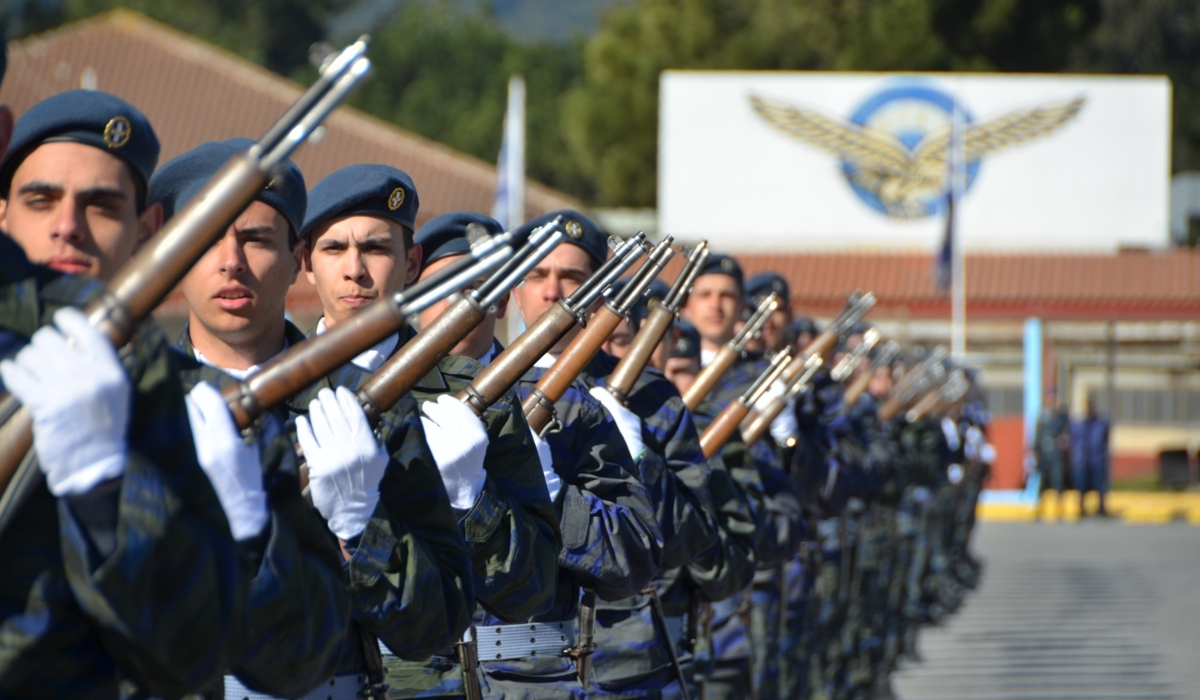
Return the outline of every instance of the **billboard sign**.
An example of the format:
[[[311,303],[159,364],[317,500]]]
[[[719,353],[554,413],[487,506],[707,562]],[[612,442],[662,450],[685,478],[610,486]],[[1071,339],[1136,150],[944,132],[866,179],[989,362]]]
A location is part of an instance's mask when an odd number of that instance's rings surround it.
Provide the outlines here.
[[[1164,247],[1168,240],[1171,90],[1167,78],[1057,75],[892,74],[666,71],[660,91],[659,230],[685,239],[708,238],[715,247],[732,250],[934,249],[944,228],[952,122],[962,125],[965,192],[957,210],[959,235],[970,250],[1113,250],[1122,245]]]

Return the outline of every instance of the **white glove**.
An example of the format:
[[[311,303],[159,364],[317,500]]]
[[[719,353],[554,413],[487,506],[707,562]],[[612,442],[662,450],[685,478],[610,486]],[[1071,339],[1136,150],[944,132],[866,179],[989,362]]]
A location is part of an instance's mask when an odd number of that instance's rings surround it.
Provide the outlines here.
[[[620,404],[614,396],[604,387],[592,387],[589,392],[594,397],[611,413],[618,428],[627,445],[629,451],[635,460],[639,458],[644,450],[641,419],[631,411]]]
[[[268,520],[267,499],[263,484],[263,472],[257,444],[245,442],[237,429],[226,403],[217,390],[208,383],[201,382],[184,398],[199,464],[209,478],[228,520],[233,538],[238,541],[251,539],[262,532]]]
[[[439,395],[437,402],[427,401],[422,404],[422,420],[428,444],[439,469],[452,506],[459,510],[468,510],[473,506],[483,488],[486,477],[484,466],[484,457],[490,440],[484,424],[465,404],[449,394]]]
[[[352,539],[364,531],[380,499],[379,486],[389,462],[389,454],[376,440],[363,409],[352,392],[343,386],[334,391],[324,387],[309,405],[309,417],[299,416],[296,420],[297,435],[308,466],[310,491],[314,505],[325,520],[330,530],[343,541]]]
[[[32,417],[34,442],[40,468],[45,473],[50,491],[56,496],[85,493],[103,481],[118,477],[123,473],[128,449],[128,430],[131,396],[131,383],[116,351],[106,337],[90,325],[82,311],[65,307],[54,314],[54,326],[46,326],[34,333],[30,343],[12,359],[0,363],[0,373],[8,390],[20,400]]]
[[[561,489],[562,481],[553,467],[552,453],[549,444],[534,432],[531,427],[531,432],[551,501],[556,500],[558,494]]]

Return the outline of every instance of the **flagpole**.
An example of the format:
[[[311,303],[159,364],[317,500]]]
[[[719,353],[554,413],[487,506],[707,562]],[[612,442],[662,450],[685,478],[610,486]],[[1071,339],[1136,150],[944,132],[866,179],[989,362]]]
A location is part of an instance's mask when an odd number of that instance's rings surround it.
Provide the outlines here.
[[[508,85],[508,113],[505,121],[507,198],[507,212],[510,220],[506,224],[511,228],[525,221],[524,185],[525,181],[525,85],[522,75],[512,75]]]
[[[952,218],[949,229],[951,252],[951,355],[959,363],[965,360],[966,337],[965,298],[965,275],[964,252],[958,225],[958,214],[960,198],[965,190],[966,165],[964,156],[965,126],[957,100],[955,100],[952,113],[951,146],[951,196],[955,202],[948,213]]]

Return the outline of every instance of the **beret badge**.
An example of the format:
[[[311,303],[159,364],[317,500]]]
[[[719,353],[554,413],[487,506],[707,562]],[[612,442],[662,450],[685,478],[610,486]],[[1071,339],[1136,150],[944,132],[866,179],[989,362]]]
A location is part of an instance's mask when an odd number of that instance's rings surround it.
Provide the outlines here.
[[[129,141],[131,134],[131,126],[129,120],[122,116],[116,116],[109,121],[105,127],[103,134],[103,138],[105,143],[109,149],[115,149],[123,147]]]
[[[389,210],[394,211],[400,208],[403,204],[405,200],[405,190],[401,187],[396,187],[388,197],[387,204]]]
[[[573,239],[578,240],[582,237],[583,233],[582,225],[578,222],[573,220],[568,220],[565,226],[565,231],[568,236]]]

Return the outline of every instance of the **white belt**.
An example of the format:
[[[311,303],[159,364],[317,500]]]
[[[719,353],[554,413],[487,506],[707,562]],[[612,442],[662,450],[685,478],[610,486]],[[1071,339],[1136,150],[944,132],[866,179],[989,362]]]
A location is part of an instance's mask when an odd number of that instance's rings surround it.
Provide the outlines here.
[[[576,620],[555,622],[539,622],[474,628],[478,658],[480,662],[507,660],[542,656],[563,656],[563,651],[577,644]]]
[[[539,655],[562,656],[564,650],[576,645],[577,641],[576,620],[557,622],[538,622],[493,626],[472,626],[463,633],[462,642],[470,644],[473,639],[477,640],[477,655],[479,661],[495,661],[534,657]],[[380,650],[385,659],[397,657],[380,641]]]
[[[357,700],[359,693],[365,684],[365,674],[348,674],[332,677],[302,696],[297,700]],[[227,674],[224,678],[224,694],[225,700],[275,700],[277,696],[250,689],[234,676]]]

